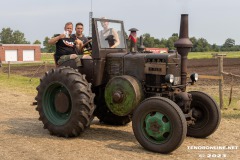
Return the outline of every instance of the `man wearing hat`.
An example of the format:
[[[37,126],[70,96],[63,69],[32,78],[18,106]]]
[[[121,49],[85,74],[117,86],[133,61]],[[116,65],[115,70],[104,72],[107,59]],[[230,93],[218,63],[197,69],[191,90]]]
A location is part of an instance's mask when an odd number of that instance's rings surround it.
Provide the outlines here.
[[[136,31],[137,31],[139,30],[135,28],[131,28],[130,30],[129,28],[130,34],[128,39],[130,40],[130,52],[136,52],[137,50],[137,36]]]

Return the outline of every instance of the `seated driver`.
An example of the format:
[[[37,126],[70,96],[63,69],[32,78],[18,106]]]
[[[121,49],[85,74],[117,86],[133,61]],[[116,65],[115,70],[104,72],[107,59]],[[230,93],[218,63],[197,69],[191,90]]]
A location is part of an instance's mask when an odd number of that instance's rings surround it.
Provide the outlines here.
[[[91,41],[92,40],[87,40],[89,39],[85,37],[83,33],[84,27],[82,23],[80,22],[75,25],[75,29],[76,33],[72,35],[72,38],[81,40],[83,44],[83,45],[80,51],[79,50],[79,54],[83,54],[85,56],[82,58],[91,58],[89,59],[93,58],[90,56],[90,52],[89,52],[84,51],[88,49],[89,48],[90,48],[89,44]]]

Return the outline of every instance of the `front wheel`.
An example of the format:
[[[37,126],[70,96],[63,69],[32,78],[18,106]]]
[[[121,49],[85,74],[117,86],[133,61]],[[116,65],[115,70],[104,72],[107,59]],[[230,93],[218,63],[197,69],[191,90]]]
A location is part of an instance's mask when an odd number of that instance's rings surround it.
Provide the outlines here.
[[[215,131],[218,127],[220,123],[221,118],[221,114],[220,109],[216,102],[214,101],[215,100],[205,93],[198,91],[192,91],[188,92],[192,95],[191,110],[192,108],[192,116],[195,120],[194,121],[195,124],[188,126],[187,136],[190,136],[198,138],[204,138],[210,135],[215,132]]]
[[[166,98],[160,97],[152,97],[154,98],[149,98],[143,101],[135,111],[133,115],[132,125],[134,134],[139,143],[146,149],[155,152],[163,153],[167,153],[171,152],[176,149],[181,145],[183,141],[186,136],[187,128],[186,120],[183,113],[179,108],[176,103]]]

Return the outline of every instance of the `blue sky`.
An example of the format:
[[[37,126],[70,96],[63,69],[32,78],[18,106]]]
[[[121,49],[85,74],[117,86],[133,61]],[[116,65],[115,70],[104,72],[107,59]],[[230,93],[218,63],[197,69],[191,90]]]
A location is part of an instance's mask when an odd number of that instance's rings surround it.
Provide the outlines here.
[[[156,38],[168,38],[174,33],[179,33],[180,17],[181,14],[189,14],[189,36],[199,38],[203,37],[211,44],[215,43],[219,45],[223,44],[227,38],[233,38],[238,45],[240,45],[240,0],[147,0],[92,0],[92,9],[94,17],[102,17],[104,16],[110,19],[116,19],[124,21],[126,31],[133,27],[139,29],[138,35],[148,33]],[[43,41],[46,36],[52,37],[51,36],[56,33],[62,33],[65,22],[72,21],[73,23],[82,22],[85,24],[85,35],[88,35],[89,31],[89,12],[91,9],[91,0],[41,0],[37,1],[31,0],[8,0],[0,2],[0,28],[9,27],[14,30],[19,30],[25,34],[26,39],[32,43],[33,41],[38,40]]]

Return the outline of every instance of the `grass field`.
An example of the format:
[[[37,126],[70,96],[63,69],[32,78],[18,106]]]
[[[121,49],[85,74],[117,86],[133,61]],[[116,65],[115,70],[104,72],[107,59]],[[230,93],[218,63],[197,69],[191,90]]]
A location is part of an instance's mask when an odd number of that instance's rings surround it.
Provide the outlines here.
[[[41,61],[50,62],[54,62],[53,53],[41,53]]]
[[[190,52],[188,55],[188,59],[206,59],[211,58],[214,56],[211,54],[226,54],[226,58],[240,58],[240,52]]]
[[[0,73],[0,87],[2,87],[12,89],[23,92],[23,93],[30,94],[35,94],[37,93],[36,88],[38,85],[40,81],[39,82],[39,78],[35,78],[29,79],[31,78],[12,74],[11,74],[9,78],[8,79],[8,75],[3,73]]]

